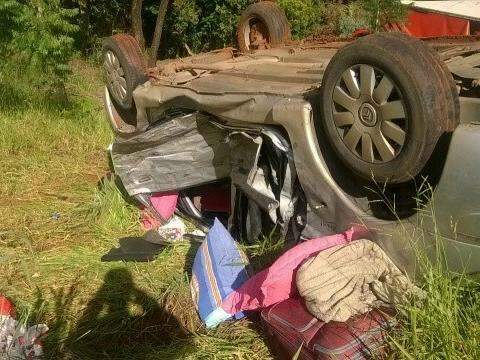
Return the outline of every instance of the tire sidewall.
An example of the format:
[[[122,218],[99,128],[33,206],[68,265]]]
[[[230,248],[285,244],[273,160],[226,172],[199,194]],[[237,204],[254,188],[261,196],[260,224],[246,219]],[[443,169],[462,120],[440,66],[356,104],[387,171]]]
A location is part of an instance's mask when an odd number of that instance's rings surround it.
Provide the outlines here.
[[[111,95],[113,101],[120,107],[125,110],[129,110],[134,107],[133,92],[137,86],[147,80],[145,73],[135,67],[135,64],[131,64],[127,58],[125,52],[133,52],[132,49],[122,49],[113,37],[105,39],[103,49],[103,57],[105,60],[106,53],[109,51],[113,52],[117,58],[123,70],[127,88],[127,92],[125,100],[119,100],[114,96],[109,82],[107,82],[107,87]],[[131,44],[125,44],[128,48]],[[143,59],[138,59],[139,61],[143,61]]]
[[[250,51],[250,47],[245,40],[245,30],[251,19],[256,19],[264,24],[268,32],[268,44],[273,47],[281,45],[284,42],[290,40],[291,36],[290,27],[286,18],[285,14],[278,4],[271,2],[258,2],[250,5],[242,14],[237,27],[237,40],[239,47],[242,52],[246,52]]]
[[[355,51],[335,55],[324,73],[329,75],[324,80],[322,87],[323,124],[327,135],[330,139],[332,146],[339,157],[344,160],[347,166],[364,178],[381,182],[394,181],[401,174],[413,174],[415,162],[423,151],[425,143],[428,142],[426,128],[428,119],[424,117],[430,113],[423,102],[422,92],[415,88],[416,81],[409,74],[407,69],[403,69],[394,58],[387,53],[381,54],[377,51],[373,53],[370,48],[357,46]],[[363,64],[374,66],[382,71],[391,78],[400,91],[401,95],[406,106],[407,122],[407,138],[400,154],[389,162],[381,164],[369,163],[354,155],[345,145],[335,125],[333,117],[333,92],[338,81],[345,70],[354,65]]]

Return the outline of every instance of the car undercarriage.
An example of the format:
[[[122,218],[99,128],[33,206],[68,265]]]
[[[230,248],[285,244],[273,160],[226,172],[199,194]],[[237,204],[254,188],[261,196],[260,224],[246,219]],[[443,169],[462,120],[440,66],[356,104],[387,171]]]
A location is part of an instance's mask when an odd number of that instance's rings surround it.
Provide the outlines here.
[[[113,166],[130,195],[184,189],[227,179],[231,182],[235,198],[240,193],[251,201],[241,215],[249,221],[243,234],[248,237],[259,236],[263,227],[251,219],[265,217],[282,228],[285,236],[294,226],[297,239],[340,232],[354,224],[363,224],[373,232],[373,237],[402,268],[414,273],[416,252],[420,249],[435,257],[442,248],[453,271],[479,272],[480,234],[477,227],[480,204],[478,177],[478,141],[480,134],[477,117],[480,104],[478,97],[478,72],[480,43],[476,37],[433,38],[420,41],[398,34],[369,35],[353,41],[295,44],[243,53],[229,48],[181,59],[159,61],[156,67],[144,70],[145,77],[132,93],[129,106],[120,106],[111,93],[123,94],[121,88],[110,87],[105,90],[106,111],[117,137],[112,149]]]

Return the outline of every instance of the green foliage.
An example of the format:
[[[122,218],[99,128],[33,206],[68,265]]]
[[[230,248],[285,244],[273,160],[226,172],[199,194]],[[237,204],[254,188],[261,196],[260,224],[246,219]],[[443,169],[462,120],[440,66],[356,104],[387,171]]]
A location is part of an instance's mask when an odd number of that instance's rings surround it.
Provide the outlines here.
[[[363,2],[357,2],[359,1],[348,4],[341,9],[340,16],[338,20],[337,31],[339,35],[344,36],[348,36],[352,34],[355,30],[362,28],[370,28],[370,26],[367,13],[363,7]]]
[[[130,16],[131,0],[114,0],[110,1],[98,0],[3,0],[0,6],[0,20],[2,27],[0,34],[0,54],[4,55],[7,47],[13,52],[17,51],[28,56],[28,63],[46,70],[44,74],[52,75],[57,81],[63,78],[67,69],[66,63],[71,56],[74,48],[86,54],[93,54],[101,47],[101,39],[116,32],[128,32],[130,28]],[[253,0],[171,0],[168,8],[161,48],[161,57],[182,56],[187,54],[187,46],[195,52],[205,51],[235,44],[235,31],[239,15]],[[376,30],[387,21],[396,21],[403,18],[405,11],[398,0],[362,0],[345,3],[334,1],[308,0],[278,0],[279,5],[284,9],[292,28],[292,36],[298,39],[313,34],[319,27],[335,34],[347,35],[359,27],[369,27]],[[148,42],[152,36],[159,4],[159,0],[144,0],[144,31]]]
[[[76,48],[81,51],[86,55],[90,55],[96,51],[101,47],[101,38],[112,35],[116,31],[129,29],[130,23],[130,18],[131,0],[62,0],[65,7],[78,10],[77,14],[73,22],[78,25],[80,29],[74,36]],[[158,1],[156,1],[157,5],[158,8]]]
[[[292,36],[297,39],[304,38],[312,34],[317,27],[323,22],[323,15],[325,6],[323,1],[315,0],[279,0],[278,3],[283,8],[290,23],[292,31]]]
[[[167,15],[162,46],[164,56],[177,56],[186,54],[185,45],[195,52],[199,52],[232,45],[235,44],[235,32],[239,16],[251,1],[246,0],[173,0],[172,5],[167,13]]]
[[[9,43],[13,36],[13,32],[18,29],[18,25],[17,16],[22,11],[22,7],[17,0],[3,0],[0,3],[0,23],[2,26],[0,33],[0,55],[4,56],[7,50],[8,43]]]
[[[69,71],[68,63],[74,54],[73,39],[72,35],[77,31],[77,27],[72,22],[73,17],[77,14],[77,10],[62,8],[60,0],[32,0],[25,2],[13,0],[8,0],[0,6],[0,18],[2,22],[10,25],[0,33],[2,44],[0,55],[6,60],[3,64],[3,71],[11,71],[12,67],[35,75],[30,78],[41,84],[47,84],[57,86],[63,83]]]
[[[400,0],[363,0],[362,3],[364,9],[367,15],[369,26],[372,30],[377,31],[385,24],[392,22],[396,22],[403,21],[406,15],[406,8],[402,5]]]
[[[342,2],[330,1],[325,5],[324,18],[324,22],[321,26],[321,33],[333,34],[344,36],[350,36],[355,30],[363,28],[375,31],[380,30],[383,25],[389,22],[400,22],[404,20],[406,13],[406,8],[402,6],[400,0],[358,0],[344,3]]]
[[[391,340],[391,346],[399,359],[480,359],[480,282],[465,276],[456,276],[433,265],[423,276],[424,289],[428,296],[422,301],[417,301],[401,310],[403,314],[400,325],[392,335]]]

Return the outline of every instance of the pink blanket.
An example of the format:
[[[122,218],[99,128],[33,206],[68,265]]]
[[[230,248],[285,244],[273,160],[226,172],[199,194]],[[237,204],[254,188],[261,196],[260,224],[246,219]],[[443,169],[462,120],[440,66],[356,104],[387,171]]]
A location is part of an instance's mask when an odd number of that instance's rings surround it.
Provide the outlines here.
[[[236,290],[226,297],[221,306],[224,311],[232,315],[241,311],[262,309],[292,297],[296,292],[295,279],[296,271],[306,259],[328,248],[365,237],[368,233],[364,227],[355,226],[343,233],[314,239],[308,240],[294,247],[286,252],[281,256],[268,268],[258,273],[245,282]]]

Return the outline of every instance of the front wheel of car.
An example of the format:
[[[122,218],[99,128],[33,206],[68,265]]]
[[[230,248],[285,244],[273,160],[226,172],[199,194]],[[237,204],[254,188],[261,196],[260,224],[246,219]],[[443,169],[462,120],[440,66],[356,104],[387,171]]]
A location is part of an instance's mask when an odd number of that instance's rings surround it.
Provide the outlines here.
[[[145,83],[148,79],[146,72],[146,64],[139,45],[135,38],[127,34],[117,34],[105,39],[103,45],[103,66],[105,73],[106,81],[106,85],[111,96],[116,104],[124,110],[130,110],[134,108],[133,96],[133,92],[137,86]]]
[[[372,35],[361,39],[339,50],[326,68],[322,82],[322,117],[324,130],[332,147],[338,156],[353,172],[366,179],[384,183],[401,183],[415,177],[423,168],[431,155],[448,119],[448,112],[443,85],[438,77],[434,76],[436,70],[433,65],[419,60],[418,49],[406,45],[404,40],[376,35]]]

